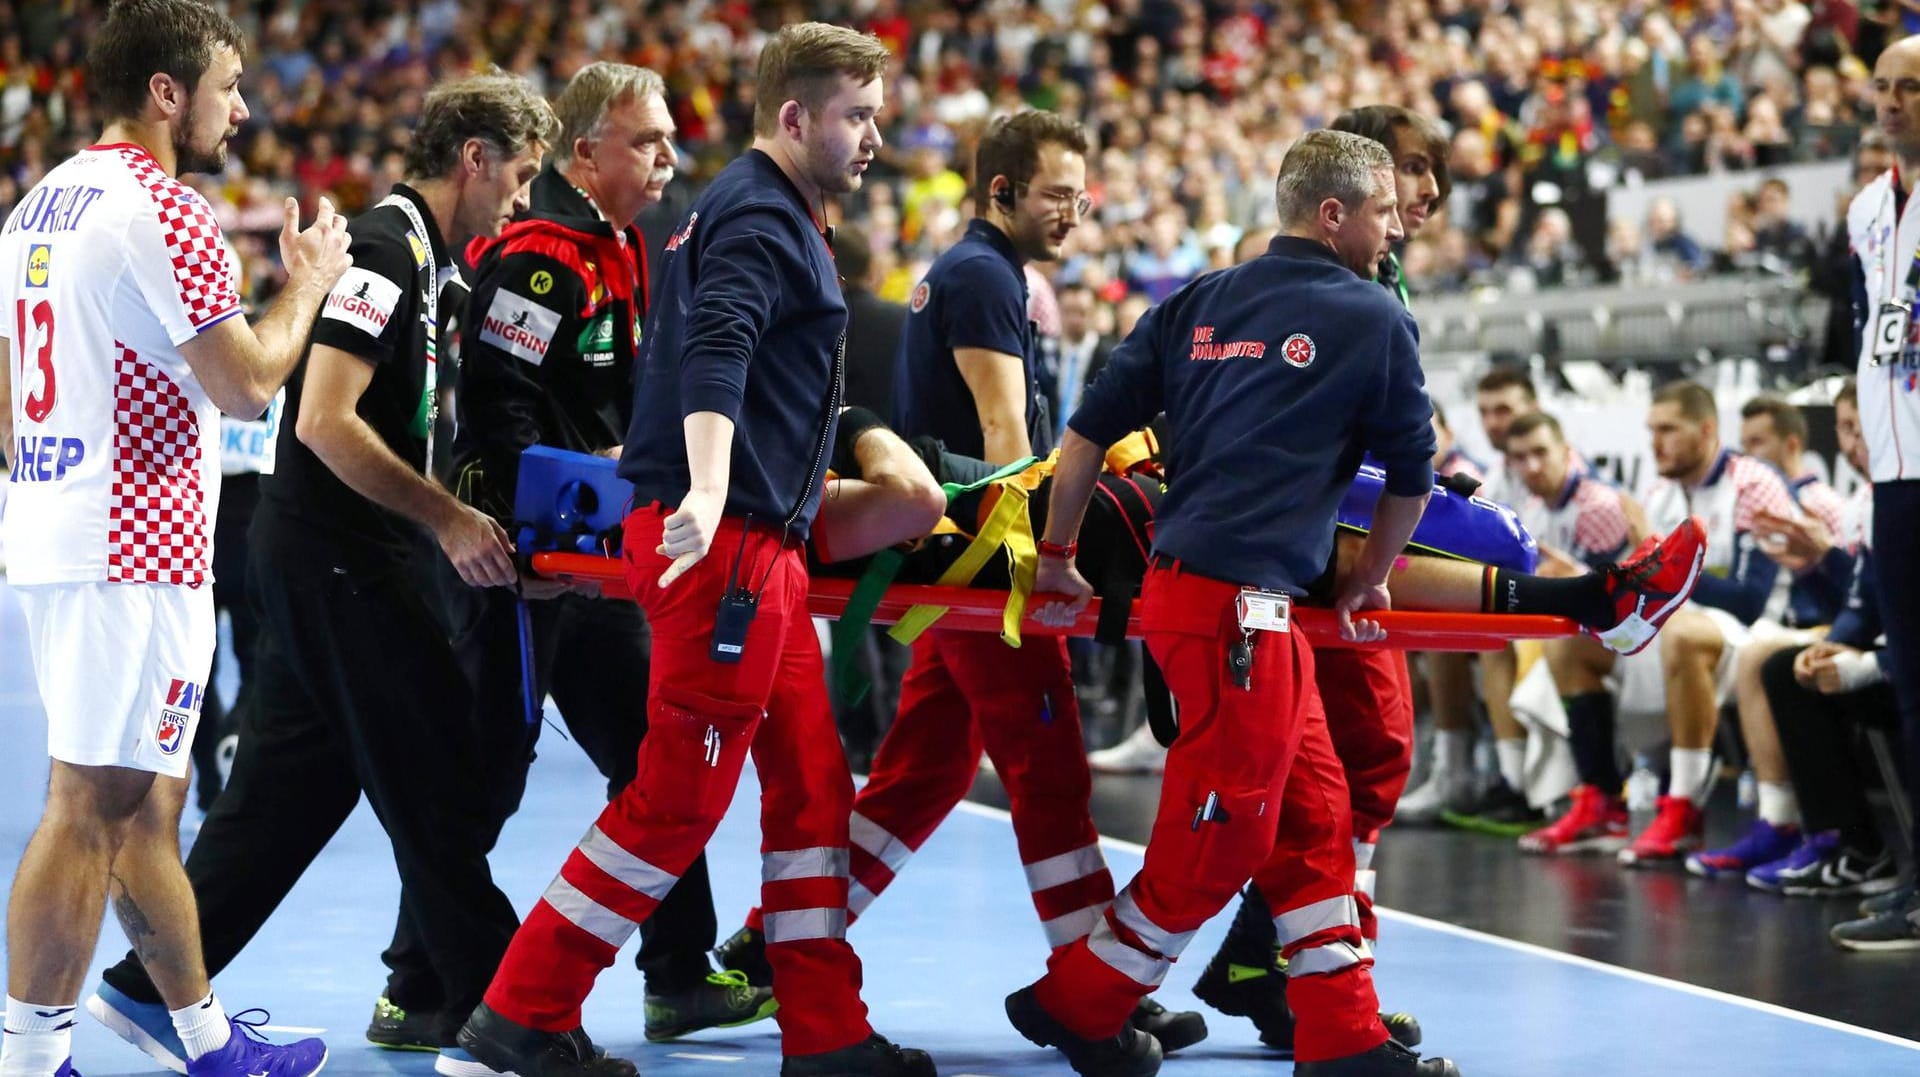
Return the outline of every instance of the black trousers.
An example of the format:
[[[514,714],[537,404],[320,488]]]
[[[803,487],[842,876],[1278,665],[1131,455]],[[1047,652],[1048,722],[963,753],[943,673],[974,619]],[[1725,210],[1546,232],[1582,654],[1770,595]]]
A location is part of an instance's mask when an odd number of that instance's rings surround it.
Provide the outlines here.
[[[390,839],[400,879],[416,909],[421,941],[451,1008],[465,1014],[479,1003],[517,926],[515,913],[490,876],[485,854],[494,834],[468,687],[438,618],[399,561],[355,551],[264,505],[250,534],[252,596],[262,629],[255,648],[252,698],[245,710],[231,781],[204,824],[185,865],[197,899],[207,970],[215,976],[241,952],[366,793]],[[159,1001],[150,981],[132,954],[105,974],[108,982],[139,1001]]]
[[[1772,655],[1763,665],[1762,678],[1807,832],[1840,830],[1847,845],[1863,852],[1881,847],[1865,792],[1871,775],[1861,767],[1855,732],[1861,723],[1885,727],[1895,725],[1896,714],[1892,690],[1885,682],[1851,693],[1830,695],[1802,686],[1793,676],[1793,662],[1804,648],[1797,647]]]
[[[226,706],[215,691],[208,692],[192,749],[196,801],[202,811],[209,811],[222,786],[217,763],[219,741],[234,729],[237,713],[245,705],[258,625],[248,598],[247,534],[259,501],[260,474],[248,472],[224,476],[215,525],[212,591],[217,612],[224,611],[229,615],[232,645],[239,669],[238,689],[232,708]],[[208,676],[209,685],[218,680],[218,650]]]
[[[1886,661],[1899,713],[1907,790],[1916,818],[1920,818],[1920,556],[1913,545],[1913,537],[1920,532],[1920,480],[1875,483],[1873,490],[1873,565],[1886,642],[1882,657]]]
[[[632,602],[568,596],[528,603],[532,633],[536,699],[553,698],[571,735],[606,779],[609,799],[631,782],[636,772],[640,739],[644,736],[651,636],[641,609]],[[473,589],[461,584],[448,566],[441,581],[457,659],[474,690],[475,722],[479,728],[489,801],[488,849],[520,804],[543,723],[527,724],[523,700],[515,595],[503,589]],[[714,946],[717,927],[705,857],[697,858],[642,927],[638,962],[654,991],[674,991],[700,981],[712,970],[705,953]],[[446,998],[422,941],[416,908],[408,890],[403,896],[394,939],[382,958],[391,970],[386,997],[409,1011],[433,1011],[446,1006]]]

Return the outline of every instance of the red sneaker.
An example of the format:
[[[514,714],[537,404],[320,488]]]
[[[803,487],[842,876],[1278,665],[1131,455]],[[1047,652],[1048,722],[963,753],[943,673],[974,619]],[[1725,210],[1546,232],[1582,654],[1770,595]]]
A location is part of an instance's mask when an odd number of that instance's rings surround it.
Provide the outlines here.
[[[1608,795],[1595,786],[1584,784],[1573,789],[1571,809],[1547,826],[1522,836],[1518,841],[1522,852],[1547,855],[1591,852],[1613,852],[1623,849],[1627,843],[1629,819],[1625,804],[1619,797]]]
[[[1650,862],[1672,860],[1703,847],[1704,817],[1699,808],[1688,799],[1663,795],[1658,798],[1656,817],[1629,846],[1618,853],[1620,863],[1631,866]]]
[[[1582,628],[1612,651],[1624,655],[1636,654],[1653,640],[1664,623],[1690,596],[1699,578],[1706,551],[1706,532],[1699,517],[1691,517],[1663,538],[1646,540],[1625,563],[1604,567],[1607,590],[1614,603],[1619,622],[1607,629]]]

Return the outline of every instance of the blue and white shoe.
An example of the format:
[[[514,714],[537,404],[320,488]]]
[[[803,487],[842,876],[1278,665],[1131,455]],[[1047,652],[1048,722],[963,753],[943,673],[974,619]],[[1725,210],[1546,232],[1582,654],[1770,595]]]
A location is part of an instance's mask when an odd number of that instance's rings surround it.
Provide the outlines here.
[[[140,1003],[103,981],[85,1001],[85,1010],[110,1030],[172,1072],[185,1075],[188,1071],[185,1049],[173,1024],[167,1007],[162,1003]]]
[[[188,1077],[312,1077],[324,1067],[328,1056],[327,1046],[319,1038],[310,1038],[283,1045],[268,1043],[256,1030],[268,1018],[264,1010],[248,1010],[230,1017],[231,1035],[226,1046],[188,1062]],[[261,1020],[257,1022],[241,1020],[249,1013],[261,1013]]]
[[[53,1077],[83,1077],[74,1067],[70,1055],[56,1070]]]
[[[1789,856],[1801,842],[1801,834],[1798,826],[1777,826],[1756,818],[1741,838],[1725,848],[1694,853],[1684,863],[1690,874],[1706,878],[1713,878],[1725,875],[1743,875],[1747,872]]]
[[[1749,886],[1770,893],[1784,893],[1788,878],[1796,877],[1810,868],[1815,868],[1837,850],[1839,842],[1838,832],[1833,831],[1805,834],[1798,846],[1783,858],[1754,868],[1747,872],[1745,878]]]
[[[434,1071],[442,1077],[518,1077],[514,1074],[495,1071],[476,1059],[466,1050],[457,1046],[441,1048],[435,1062]]]

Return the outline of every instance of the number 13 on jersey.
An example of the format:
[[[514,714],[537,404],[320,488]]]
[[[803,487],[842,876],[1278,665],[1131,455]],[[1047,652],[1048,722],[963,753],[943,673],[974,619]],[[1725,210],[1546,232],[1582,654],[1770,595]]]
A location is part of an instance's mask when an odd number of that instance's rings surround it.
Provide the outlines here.
[[[26,418],[36,423],[44,423],[53,410],[57,399],[57,379],[52,360],[54,337],[54,316],[50,302],[42,299],[29,306],[27,299],[17,299],[16,304],[16,330],[12,338],[19,349],[20,385],[22,389],[22,412]]]

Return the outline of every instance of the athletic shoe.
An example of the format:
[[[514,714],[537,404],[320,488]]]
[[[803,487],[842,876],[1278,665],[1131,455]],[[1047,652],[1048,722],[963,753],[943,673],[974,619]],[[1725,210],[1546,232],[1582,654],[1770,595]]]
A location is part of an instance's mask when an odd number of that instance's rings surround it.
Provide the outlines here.
[[[1395,808],[1394,822],[1404,826],[1436,826],[1447,812],[1463,812],[1475,802],[1475,775],[1469,770],[1436,766],[1419,786],[1403,794]]]
[[[103,981],[85,1001],[85,1010],[107,1028],[143,1052],[166,1069],[178,1074],[187,1074],[186,1051],[172,1023],[169,1011],[163,1003],[139,1003]]]
[[[366,1033],[366,1039],[375,1045],[389,1050],[440,1051],[447,1045],[443,1019],[440,1013],[409,1011],[394,1004],[384,995],[378,999]]]
[[[1629,817],[1625,804],[1618,796],[1610,796],[1594,786],[1582,784],[1572,791],[1572,803],[1568,811],[1549,825],[1522,836],[1518,842],[1521,852],[1564,855],[1592,852],[1613,852],[1624,848],[1628,841]]]
[[[1496,779],[1466,806],[1457,811],[1443,811],[1440,818],[1450,826],[1500,837],[1517,838],[1541,827],[1547,820],[1544,812],[1532,806],[1524,795],[1510,786],[1503,779]]]
[[[1678,859],[1691,850],[1698,849],[1704,839],[1704,817],[1699,808],[1686,798],[1663,795],[1656,800],[1656,817],[1629,846],[1618,853],[1618,862],[1628,866]]]
[[[1148,724],[1143,723],[1134,732],[1114,746],[1089,753],[1088,764],[1091,770],[1098,773],[1123,774],[1152,774],[1163,773],[1166,765],[1167,749],[1159,744]]]
[[[465,1050],[456,1046],[441,1049],[435,1061],[434,1071],[442,1077],[518,1077],[511,1073],[502,1074],[480,1062]]]
[[[1848,950],[1864,952],[1920,950],[1920,895],[1909,895],[1905,903],[1899,907],[1876,915],[1835,925],[1830,931],[1830,938],[1837,945]]]
[[[1194,993],[1204,1003],[1224,1014],[1249,1018],[1254,1023],[1262,1044],[1288,1057],[1292,1056],[1295,1020],[1285,1001],[1286,984],[1285,959],[1278,959],[1266,966],[1242,964],[1230,961],[1222,954],[1216,954],[1194,985]],[[1394,1040],[1407,1048],[1421,1043],[1423,1032],[1417,1019],[1405,1012],[1379,1014],[1380,1019]]]
[[[771,988],[773,979],[771,966],[766,954],[766,944],[764,934],[744,925],[711,953],[722,969],[740,972],[746,976],[748,983],[757,988]]]
[[[1460,1077],[1460,1071],[1449,1059],[1435,1057],[1424,1059],[1394,1039],[1390,1038],[1368,1052],[1329,1060],[1295,1063],[1294,1077]]]
[[[1150,997],[1141,999],[1128,1021],[1142,1032],[1152,1035],[1161,1045],[1163,1053],[1169,1054],[1197,1044],[1207,1038],[1208,1030],[1203,1014],[1192,1011],[1172,1011]]]
[[[1743,875],[1754,868],[1777,861],[1790,854],[1801,841],[1801,830],[1795,825],[1777,826],[1757,818],[1738,841],[1722,849],[1695,853],[1686,859],[1686,868],[1692,874],[1705,878],[1715,878],[1731,874]]]
[[[70,1055],[56,1070],[53,1077],[83,1077],[73,1066]],[[0,569],[4,568],[4,564],[0,564]]]
[[[1806,834],[1792,851],[1780,859],[1747,871],[1745,878],[1749,887],[1769,893],[1783,893],[1785,885],[1784,876],[1801,871],[1810,866],[1816,866],[1838,847],[1838,833],[1829,832]]]
[[[328,1058],[327,1046],[318,1038],[303,1039],[287,1045],[275,1045],[260,1037],[257,1030],[269,1017],[265,1011],[249,1010],[228,1018],[231,1030],[227,1045],[187,1062],[188,1077],[311,1077],[323,1068]],[[243,1020],[248,1014],[258,1012],[262,1017],[256,1022]]]
[[[521,1077],[637,1077],[638,1069],[632,1062],[608,1056],[597,1049],[581,1027],[563,1032],[548,1032],[530,1028],[507,1019],[483,1002],[458,1032],[458,1045],[479,1063],[496,1072],[517,1074]]]
[[[1901,908],[1915,895],[1915,885],[1911,880],[1900,886],[1862,901],[1859,906],[1859,911],[1862,916],[1869,917]]]
[[[1869,856],[1847,847],[1838,847],[1813,864],[1780,875],[1781,893],[1793,897],[1837,897],[1871,895],[1897,889],[1899,885],[1899,870],[1891,852],[1883,849],[1877,856]]]
[[[1646,542],[1627,562],[1602,568],[1607,593],[1613,603],[1617,622],[1607,629],[1582,628],[1616,654],[1636,654],[1653,640],[1666,620],[1685,603],[1698,581],[1705,556],[1706,536],[1704,526],[1698,517],[1691,517],[1648,549]]]
[[[700,983],[685,991],[669,994],[656,994],[650,991],[644,996],[645,1036],[649,1042],[669,1041],[706,1028],[729,1028],[750,1024],[772,1016],[778,1007],[770,987],[755,987],[745,973],[735,970],[711,973]]]
[[[936,1077],[936,1068],[926,1051],[899,1047],[875,1032],[866,1040],[831,1052],[802,1056],[788,1056],[782,1060],[781,1077]]]
[[[1159,1072],[1164,1055],[1161,1046],[1153,1036],[1128,1023],[1113,1037],[1097,1040],[1081,1037],[1059,1022],[1038,1003],[1033,986],[1029,985],[1007,996],[1005,1006],[1010,1022],[1029,1041],[1041,1047],[1055,1047],[1064,1054],[1075,1072],[1086,1077],[1152,1077]]]

